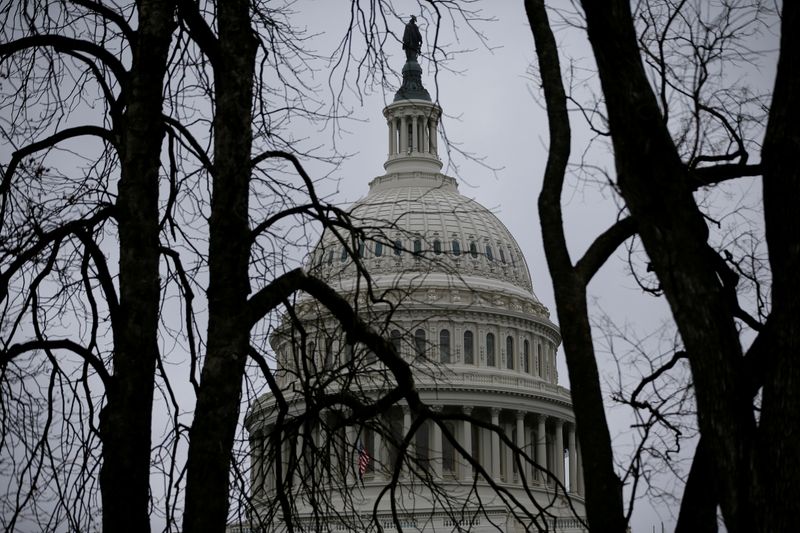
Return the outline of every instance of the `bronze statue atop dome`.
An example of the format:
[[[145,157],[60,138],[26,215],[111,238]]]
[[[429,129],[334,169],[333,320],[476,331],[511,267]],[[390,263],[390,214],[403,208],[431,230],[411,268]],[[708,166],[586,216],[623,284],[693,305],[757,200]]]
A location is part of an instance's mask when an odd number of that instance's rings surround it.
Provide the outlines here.
[[[416,24],[416,17],[412,15],[409,22],[406,25],[403,37],[403,49],[406,53],[407,61],[415,61],[421,52],[422,37],[418,27]]]

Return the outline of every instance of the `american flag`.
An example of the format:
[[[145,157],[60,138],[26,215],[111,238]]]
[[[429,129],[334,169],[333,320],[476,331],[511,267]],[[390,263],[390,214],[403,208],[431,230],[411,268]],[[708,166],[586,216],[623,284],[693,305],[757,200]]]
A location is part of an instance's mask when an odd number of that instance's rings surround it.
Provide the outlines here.
[[[362,440],[360,438],[358,441],[358,465],[359,479],[363,481],[363,477],[366,472],[371,459],[368,451],[364,445]]]

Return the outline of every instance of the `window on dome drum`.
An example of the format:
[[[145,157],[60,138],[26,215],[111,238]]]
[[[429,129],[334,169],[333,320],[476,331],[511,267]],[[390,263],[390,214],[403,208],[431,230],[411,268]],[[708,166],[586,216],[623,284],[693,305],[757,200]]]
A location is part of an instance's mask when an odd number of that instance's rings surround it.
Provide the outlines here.
[[[469,251],[470,249],[470,254],[473,258],[477,258],[478,256],[477,245],[473,240],[470,244]]]
[[[346,347],[346,353],[347,361],[353,361],[353,360],[355,356],[355,350],[353,345],[351,344],[347,344]]]
[[[442,441],[442,471],[445,473],[455,473],[455,450],[453,444],[447,437],[443,436]],[[445,421],[444,426],[450,434],[457,436],[455,425],[452,421]]]
[[[530,343],[526,338],[523,343],[523,350],[524,358],[523,362],[524,366],[524,373],[530,373]]]
[[[490,262],[494,260],[491,246],[490,245],[486,245],[485,250],[486,256]]]
[[[334,342],[332,338],[327,338],[325,345],[325,351],[323,364],[323,368],[327,370],[331,369],[333,366],[333,342]]]
[[[487,366],[496,367],[495,356],[495,338],[493,333],[487,333],[486,338],[486,348],[487,362]]]
[[[413,243],[413,249],[414,253],[418,255],[421,254],[422,250],[422,241],[419,239],[415,239]]]
[[[515,360],[513,336],[507,336],[506,341],[506,364],[508,369],[514,369],[514,358]]]
[[[374,432],[369,427],[362,427],[359,437],[361,447],[362,445],[368,454],[369,454],[370,460],[367,465],[365,474],[372,474],[375,470],[375,461],[377,456],[377,452],[374,448]]]
[[[451,363],[450,352],[450,333],[448,329],[441,329],[439,337],[439,341],[440,363]]]
[[[543,364],[542,353],[541,344],[537,344],[537,363],[538,375],[539,377],[543,377]]]
[[[332,249],[330,250],[329,251],[327,257],[327,264],[330,265],[333,263],[334,255],[334,250]]]
[[[365,245],[364,241],[359,241],[358,246],[358,256],[359,258],[363,258],[365,253]]]
[[[437,239],[433,241],[433,247],[434,253],[439,256],[442,252],[442,250],[441,241]]]
[[[342,263],[346,261],[348,256],[348,252],[346,246],[342,248],[340,259]]]
[[[453,240],[451,244],[452,248],[452,254],[456,256],[460,256],[461,252],[460,244],[458,240]]]
[[[401,256],[402,254],[403,244],[402,246],[402,241],[398,239],[394,241],[393,249],[394,251],[394,255],[397,256]]]
[[[426,335],[424,329],[417,329],[414,334],[414,341],[415,353],[417,357],[424,357],[426,352]]]
[[[503,246],[499,246],[498,249],[501,262],[505,264],[506,262],[506,260],[503,248],[501,247]]]
[[[401,354],[401,348],[402,344],[401,332],[396,329],[391,331],[390,336],[390,340],[397,354]]]
[[[375,245],[375,256],[377,257],[381,257],[382,255],[383,248],[383,244],[380,242],[376,242]]]
[[[376,354],[373,350],[369,349],[368,349],[366,353],[366,360],[367,364],[375,363],[374,362],[378,359]]]
[[[474,337],[472,331],[465,331],[463,338],[464,360],[464,364],[474,364]]]

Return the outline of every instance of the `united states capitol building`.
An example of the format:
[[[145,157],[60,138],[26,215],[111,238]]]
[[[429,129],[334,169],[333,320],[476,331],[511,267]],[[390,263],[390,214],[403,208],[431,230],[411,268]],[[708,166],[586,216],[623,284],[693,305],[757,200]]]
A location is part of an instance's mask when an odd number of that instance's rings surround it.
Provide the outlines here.
[[[300,298],[270,339],[278,362],[274,377],[281,394],[266,393],[252,405],[246,417],[251,453],[250,494],[252,531],[287,531],[286,516],[291,516],[293,531],[508,531],[585,531],[582,467],[569,391],[558,384],[556,357],[560,331],[536,297],[526,261],[513,236],[491,211],[459,193],[456,179],[442,174],[436,134],[441,111],[422,84],[422,71],[414,54],[408,54],[401,88],[383,112],[387,124],[388,152],[384,174],[370,181],[368,194],[347,211],[358,231],[327,229],[308,261],[308,272],[328,282],[358,310],[360,317],[386,338],[412,369],[419,397],[440,417],[438,422],[418,417],[401,399],[368,420],[356,417],[360,405],[373,403],[397,384],[378,356],[365,347],[350,341],[327,310],[308,297]]]

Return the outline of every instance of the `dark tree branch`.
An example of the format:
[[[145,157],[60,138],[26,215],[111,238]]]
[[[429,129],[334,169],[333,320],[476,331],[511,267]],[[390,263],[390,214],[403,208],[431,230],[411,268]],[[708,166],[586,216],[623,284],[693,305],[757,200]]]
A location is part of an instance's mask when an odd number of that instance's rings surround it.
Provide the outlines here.
[[[635,222],[632,217],[627,217],[618,221],[595,239],[583,256],[575,265],[575,270],[578,277],[583,285],[587,285],[595,274],[606,262],[614,251],[626,240],[634,235],[636,231],[636,227]]]
[[[42,350],[67,350],[72,352],[84,359],[95,371],[107,387],[112,379],[103,363],[95,354],[88,350],[83,346],[69,339],[40,339],[26,342],[13,344],[8,348],[0,352],[0,366],[4,367],[16,357],[22,354],[33,351]]]

